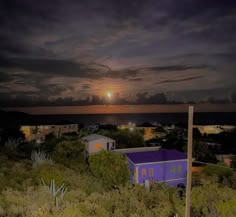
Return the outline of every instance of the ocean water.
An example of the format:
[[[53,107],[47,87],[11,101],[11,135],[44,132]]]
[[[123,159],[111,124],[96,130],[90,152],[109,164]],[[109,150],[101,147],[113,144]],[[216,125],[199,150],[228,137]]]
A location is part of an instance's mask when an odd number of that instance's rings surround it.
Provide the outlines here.
[[[40,124],[66,123],[82,123],[86,125],[90,125],[98,123],[103,124],[126,124],[129,122],[140,124],[144,122],[155,122],[165,124],[187,124],[188,117],[188,113],[143,113],[141,114],[90,114],[68,115],[35,115],[31,116],[31,121],[36,122]],[[236,125],[236,112],[227,112],[229,113],[215,112],[211,113],[207,112],[208,113],[194,113],[194,124],[220,124],[218,125],[227,124]]]

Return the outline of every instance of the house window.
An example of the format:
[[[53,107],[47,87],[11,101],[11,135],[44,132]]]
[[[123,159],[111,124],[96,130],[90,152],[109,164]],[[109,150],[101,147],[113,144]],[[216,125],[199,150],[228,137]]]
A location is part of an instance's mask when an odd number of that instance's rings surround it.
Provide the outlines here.
[[[177,170],[180,175],[182,172],[182,166],[180,165],[179,164]]]
[[[109,142],[107,142],[107,150],[109,150]]]
[[[170,169],[171,174],[175,174],[175,166],[171,166]]]
[[[153,177],[154,174],[153,169],[154,168],[150,168],[149,171],[149,176],[152,177]]]
[[[145,177],[146,175],[146,169],[142,169],[142,176]]]
[[[101,149],[102,147],[102,145],[100,144],[95,144],[95,148],[97,149]]]

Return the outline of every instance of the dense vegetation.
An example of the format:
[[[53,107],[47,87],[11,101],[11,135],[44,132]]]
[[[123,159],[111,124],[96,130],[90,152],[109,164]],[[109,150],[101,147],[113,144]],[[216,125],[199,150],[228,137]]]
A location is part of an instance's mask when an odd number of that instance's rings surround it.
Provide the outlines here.
[[[92,216],[103,217],[165,217],[184,216],[185,196],[180,193],[181,189],[172,188],[165,185],[153,184],[149,192],[142,186],[130,184],[128,180],[129,174],[126,161],[121,155],[104,151],[91,157],[87,163],[84,159],[83,152],[84,146],[75,135],[67,135],[59,139],[49,135],[44,144],[39,145],[34,143],[28,144],[13,143],[17,140],[12,140],[6,145],[5,141],[1,140],[0,159],[0,217],[88,217]],[[209,165],[201,172],[193,176],[192,201],[192,217],[232,217],[236,216],[236,174],[233,170]],[[54,179],[56,190],[62,187],[63,191],[59,191],[59,195],[54,195],[49,187]],[[113,135],[128,135],[132,141],[132,132],[115,130]],[[42,159],[39,161],[38,156]]]
[[[100,130],[100,128],[96,133],[110,137],[116,140],[117,146],[117,148],[130,148],[139,147],[143,147],[144,145],[143,133],[140,131],[136,131],[138,130],[131,131],[128,129],[104,129]]]

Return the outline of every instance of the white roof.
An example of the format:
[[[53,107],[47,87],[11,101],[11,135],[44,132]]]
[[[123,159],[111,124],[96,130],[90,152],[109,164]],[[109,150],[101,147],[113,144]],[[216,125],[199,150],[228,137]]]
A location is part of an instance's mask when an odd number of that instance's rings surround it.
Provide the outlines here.
[[[116,141],[111,138],[101,135],[96,134],[92,134],[90,135],[82,138],[82,139],[87,141],[89,141],[87,142],[96,140],[100,139],[104,139],[108,140],[113,141],[115,142]]]

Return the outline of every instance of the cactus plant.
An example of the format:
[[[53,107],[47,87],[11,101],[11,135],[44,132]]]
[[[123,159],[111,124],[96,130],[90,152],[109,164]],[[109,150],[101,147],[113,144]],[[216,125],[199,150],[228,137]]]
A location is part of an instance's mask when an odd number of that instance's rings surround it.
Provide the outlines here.
[[[5,148],[10,151],[13,152],[15,152],[17,148],[20,143],[20,140],[19,139],[9,138],[8,139],[4,144]]]
[[[31,155],[31,159],[33,163],[33,167],[35,167],[45,163],[52,165],[54,164],[54,162],[51,157],[43,152],[39,151],[32,151]]]
[[[55,204],[56,207],[60,207],[58,206],[62,203],[65,193],[67,192],[67,188],[64,187],[64,183],[62,183],[60,187],[57,188],[55,182],[55,180],[51,180],[50,184],[49,186],[45,184],[44,180],[42,178],[42,182],[46,191],[49,192],[52,197],[53,197]]]

